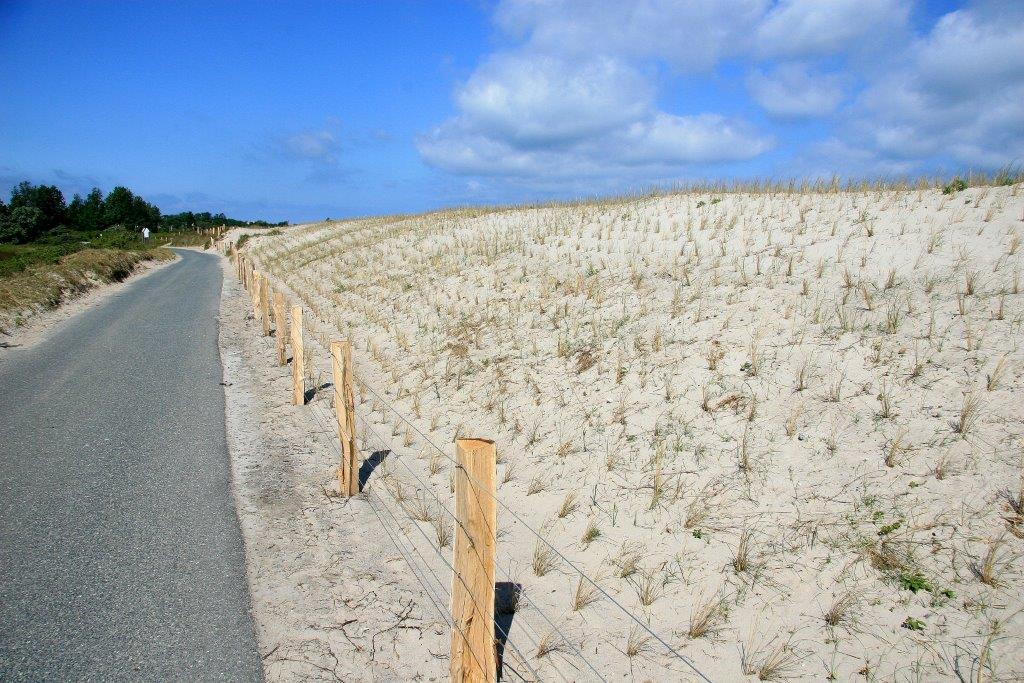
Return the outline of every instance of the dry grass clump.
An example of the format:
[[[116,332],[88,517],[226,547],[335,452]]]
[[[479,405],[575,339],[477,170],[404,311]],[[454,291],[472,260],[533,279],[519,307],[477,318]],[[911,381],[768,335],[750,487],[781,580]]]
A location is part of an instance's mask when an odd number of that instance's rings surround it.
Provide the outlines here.
[[[739,573],[747,572],[752,568],[751,549],[751,533],[749,529],[744,529],[741,533],[732,561],[732,565],[735,571]]]
[[[641,570],[640,563],[643,558],[645,551],[643,547],[637,544],[626,543],[619,550],[616,556],[611,559],[611,563],[615,567],[614,576],[625,579],[631,577]]]
[[[954,431],[962,436],[966,436],[978,420],[979,416],[978,412],[981,405],[981,397],[976,394],[970,393],[965,395],[960,409],[958,418],[954,425]]]
[[[560,507],[557,513],[558,518],[564,518],[568,516],[578,509],[577,495],[574,491],[570,491],[564,498]]]
[[[595,520],[591,519],[588,523],[581,538],[581,542],[585,545],[588,545],[601,536],[601,531]]]
[[[624,653],[631,659],[639,656],[650,650],[651,644],[651,637],[645,632],[635,627],[631,627],[628,635]]]
[[[1005,542],[1005,536],[1000,536],[987,542],[985,552],[980,561],[975,567],[975,571],[980,581],[989,586],[998,587],[1003,584],[1002,574],[1005,567],[1012,562],[1003,550]]]
[[[986,390],[991,392],[999,388],[1003,381],[1008,371],[1007,356],[1004,355],[998,359],[991,372],[986,375]]]
[[[695,602],[690,615],[688,628],[686,634],[689,639],[696,639],[716,635],[723,626],[728,616],[728,607],[723,596],[717,595],[705,600],[699,599]]]
[[[640,605],[644,607],[649,607],[665,593],[666,584],[661,572],[654,570],[641,570],[637,571],[633,577],[632,582],[638,598]]]
[[[822,617],[826,625],[833,628],[849,624],[851,619],[851,612],[857,603],[856,597],[851,592],[846,592],[839,595],[824,612]]]
[[[577,612],[593,604],[599,600],[600,594],[596,586],[582,577],[580,577],[576,584],[571,603],[572,611]]]
[[[541,577],[549,573],[558,567],[559,561],[556,553],[547,546],[538,541],[534,548],[532,559],[532,568],[535,575]]]
[[[766,646],[758,649],[752,648],[745,644],[741,645],[741,668],[744,674],[756,676],[759,681],[768,681],[783,680],[791,677],[796,673],[800,660],[788,642],[781,642],[773,641]]]
[[[567,653],[570,649],[569,645],[556,631],[549,631],[542,636],[539,641],[536,649],[535,656],[538,660],[544,658],[551,654],[562,653]]]

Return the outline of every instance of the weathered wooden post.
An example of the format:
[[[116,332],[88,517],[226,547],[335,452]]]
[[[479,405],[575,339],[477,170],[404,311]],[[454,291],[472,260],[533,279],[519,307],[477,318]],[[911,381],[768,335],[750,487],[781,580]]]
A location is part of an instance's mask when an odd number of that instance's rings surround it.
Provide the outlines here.
[[[450,678],[453,683],[477,682],[490,683],[497,679],[494,627],[496,536],[496,449],[493,441],[478,439],[458,439],[456,443],[457,465],[455,477],[456,520],[454,554],[454,574],[451,598],[453,621],[450,667]]]
[[[258,319],[260,314],[261,283],[264,278],[262,274],[254,271],[253,285],[251,291],[251,300],[254,318]]]
[[[260,304],[260,313],[262,320],[262,328],[263,336],[269,336],[270,332],[270,287],[268,278],[261,277]]]
[[[351,345],[347,342],[333,341],[330,345],[333,375],[335,408],[341,449],[341,462],[338,469],[338,490],[343,497],[350,497],[359,493],[359,459],[356,444],[356,435],[354,397],[352,385],[352,360]]]
[[[280,292],[273,292],[273,313],[275,329],[275,337],[278,360],[278,366],[284,366],[287,362],[287,323],[285,314],[286,306],[284,294]]]
[[[304,372],[302,305],[294,305],[291,310],[291,320],[290,324],[292,355],[293,401],[294,405],[305,405]]]

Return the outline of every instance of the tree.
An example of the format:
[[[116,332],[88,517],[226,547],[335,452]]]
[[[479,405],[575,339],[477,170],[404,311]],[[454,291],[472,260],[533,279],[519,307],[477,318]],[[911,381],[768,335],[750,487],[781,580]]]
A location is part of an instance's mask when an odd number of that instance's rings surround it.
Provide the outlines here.
[[[126,188],[122,186],[117,186],[109,193],[103,202],[104,210],[104,222],[105,226],[120,225],[128,229],[139,229],[146,227],[155,230],[158,226],[160,219],[160,212],[158,208],[149,204]]]
[[[44,214],[36,207],[23,205],[9,209],[6,214],[0,222],[0,242],[26,243],[35,239],[41,234],[45,218]]]
[[[88,194],[84,200],[76,194],[67,209],[67,221],[72,229],[84,232],[95,232],[101,230],[106,226],[104,222],[104,201],[102,193],[99,188],[93,188]]]
[[[41,216],[32,220],[32,233],[25,238],[28,242],[64,223],[66,216],[66,207],[63,195],[58,187],[42,185],[36,186],[27,181],[24,181],[11,191],[10,208],[13,214],[13,209],[24,208],[33,208],[39,211]],[[27,220],[29,214],[22,213],[20,220]]]

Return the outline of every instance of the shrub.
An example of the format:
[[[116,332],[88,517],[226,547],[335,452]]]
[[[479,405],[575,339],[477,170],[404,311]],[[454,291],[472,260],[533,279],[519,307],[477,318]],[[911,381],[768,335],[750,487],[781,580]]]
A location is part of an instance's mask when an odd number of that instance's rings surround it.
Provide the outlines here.
[[[958,177],[957,177],[943,187],[942,193],[946,195],[951,195],[964,190],[968,187],[966,181]]]

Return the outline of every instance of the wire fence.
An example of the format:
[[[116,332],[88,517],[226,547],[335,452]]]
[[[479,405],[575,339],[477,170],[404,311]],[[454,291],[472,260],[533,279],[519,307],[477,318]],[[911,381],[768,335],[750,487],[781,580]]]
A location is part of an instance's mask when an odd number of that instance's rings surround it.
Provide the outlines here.
[[[361,493],[435,611],[448,626],[464,635],[451,611],[451,592],[448,587],[456,581],[466,584],[449,559],[450,530],[460,524],[459,518],[429,480],[430,474],[416,471],[424,464],[405,453],[375,427],[374,413],[355,409],[362,435],[358,441]],[[498,665],[502,680],[536,681],[547,680],[607,680],[601,663],[593,662],[554,617],[524,594],[520,585],[500,561],[496,565],[506,593],[500,597],[495,620],[495,637],[500,656]],[[710,683],[711,679],[689,658],[619,600],[481,482],[472,477],[459,462],[394,405],[360,372],[352,371],[364,404],[367,392],[381,408],[382,422],[386,424],[385,411],[417,436],[426,447],[447,461],[456,471],[493,500],[509,521],[556,556],[567,570],[608,602],[636,631],[660,646],[666,657],[687,669],[698,679]],[[326,387],[314,387],[314,400],[306,403],[307,412],[325,434],[336,434],[337,424],[326,403],[315,400],[316,393]],[[329,344],[327,335],[322,332],[318,310],[303,298],[293,294],[293,298],[304,303],[313,315],[304,316],[311,336],[326,351]],[[342,452],[338,438],[329,440],[333,452],[340,460]],[[269,355],[277,355],[270,337],[261,335]],[[434,527],[434,538],[421,526],[428,522]],[[274,291],[290,291],[275,281]],[[485,667],[478,655],[469,650],[479,666]],[[409,503],[408,491],[415,495],[414,504]],[[482,613],[488,613],[478,604],[474,606]]]

